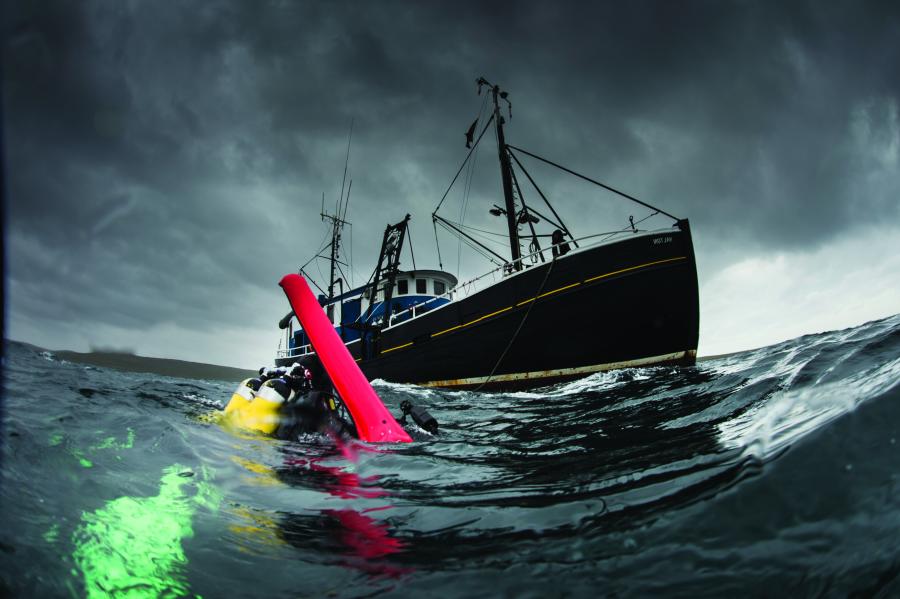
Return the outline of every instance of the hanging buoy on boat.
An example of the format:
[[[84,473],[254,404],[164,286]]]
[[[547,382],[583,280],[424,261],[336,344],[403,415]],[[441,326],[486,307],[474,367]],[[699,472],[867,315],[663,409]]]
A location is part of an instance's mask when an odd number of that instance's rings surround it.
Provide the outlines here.
[[[303,277],[296,274],[289,274],[282,278],[280,284],[323,366],[352,417],[360,440],[372,442],[411,442],[411,438],[389,412],[355,362]]]

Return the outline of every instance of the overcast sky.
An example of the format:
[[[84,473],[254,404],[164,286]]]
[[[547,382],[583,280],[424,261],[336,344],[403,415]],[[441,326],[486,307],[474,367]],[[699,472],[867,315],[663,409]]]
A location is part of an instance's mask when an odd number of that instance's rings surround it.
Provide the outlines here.
[[[349,170],[353,182],[344,247],[358,285],[370,274],[385,225],[409,213],[417,267],[438,266],[430,215],[465,155],[464,132],[483,106],[474,82],[481,75],[507,89],[514,108],[507,130],[509,142],[561,162],[692,221],[701,290],[701,355],[744,349],[900,313],[900,10],[895,2],[713,2],[144,2],[140,1],[3,3],[3,77],[6,215],[7,337],[55,349],[119,348],[147,355],[249,367],[270,363],[280,336],[276,322],[290,309],[276,281],[315,254],[327,230],[318,216],[322,195],[332,207],[340,192],[351,120],[353,133]],[[617,228],[647,212],[535,164],[532,171],[576,235]],[[503,230],[486,209],[502,200],[494,139],[484,137],[467,198],[464,185],[454,186],[441,214],[474,226]],[[443,267],[465,279],[488,268],[442,233]]]

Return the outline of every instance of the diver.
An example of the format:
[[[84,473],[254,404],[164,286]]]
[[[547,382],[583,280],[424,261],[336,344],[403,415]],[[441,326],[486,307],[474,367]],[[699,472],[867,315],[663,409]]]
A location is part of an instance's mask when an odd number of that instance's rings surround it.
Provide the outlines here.
[[[302,364],[296,362],[289,367],[260,368],[257,377],[242,381],[225,410],[235,424],[286,440],[292,440],[303,434],[313,433],[357,437],[356,429],[348,410],[333,392],[332,384],[319,360],[307,358]]]
[[[239,427],[254,430],[284,440],[296,440],[299,436],[309,434],[321,434],[345,439],[359,437],[351,412],[335,392],[333,384],[321,362],[314,354],[287,367],[263,367],[258,370],[258,376],[241,382],[225,409],[225,414]],[[400,405],[403,414],[398,423],[406,427],[408,415],[423,430],[433,435],[438,432],[438,423],[422,406],[411,406],[410,401],[405,401]]]
[[[261,367],[258,372],[258,377],[247,379],[240,384],[250,388],[254,393],[258,392],[263,383],[272,378],[280,376],[284,373],[284,369],[275,368]]]
[[[333,387],[319,360],[310,356],[301,363],[295,363],[289,368],[267,370],[265,374],[274,375],[264,384],[274,388],[284,401],[280,408],[278,426],[272,433],[276,438],[288,440],[296,439],[299,435],[312,433],[333,434],[341,437],[348,436],[356,436],[355,428],[341,402],[333,393]]]

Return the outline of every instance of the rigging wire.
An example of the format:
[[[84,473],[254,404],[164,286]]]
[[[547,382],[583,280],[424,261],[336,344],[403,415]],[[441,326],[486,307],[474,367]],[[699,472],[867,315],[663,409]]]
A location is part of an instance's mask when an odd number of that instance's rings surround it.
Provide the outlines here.
[[[317,261],[316,259],[315,264],[316,266],[320,276],[323,279],[325,279],[320,267],[318,259]]]
[[[531,175],[525,168],[517,156],[507,147],[507,153],[516,163],[521,171],[523,172],[546,205],[550,210],[558,222],[554,223],[545,216],[541,215],[545,220],[563,230],[572,239],[575,246],[578,247],[578,244],[571,232],[566,226],[550,202]]]
[[[351,193],[353,180],[351,178],[348,186],[345,204],[344,203],[343,215],[341,218],[341,228],[351,225],[346,220],[349,207],[349,201]],[[351,275],[353,274],[352,265],[352,225],[350,229],[351,242],[349,267],[351,271]],[[345,282],[352,285],[352,282],[346,280],[346,275],[345,277]],[[349,157],[349,144],[348,146],[348,159]],[[352,124],[351,126],[351,135],[352,133]]]
[[[478,230],[475,231],[478,231],[470,234],[473,238],[477,237],[482,240],[486,242],[492,243],[501,247],[502,248],[506,248],[507,244],[503,241],[490,237],[486,236],[485,233]],[[458,224],[451,221],[446,221],[453,225]],[[492,234],[497,236],[506,237],[501,234]]]
[[[461,223],[452,223],[461,228],[474,231],[477,231],[481,233],[495,236],[507,238],[507,234],[490,231],[474,227],[470,225],[465,225]]]
[[[479,247],[481,241],[502,245],[502,242],[486,236],[502,238],[506,235],[464,224],[471,193],[479,144],[496,115],[492,114],[457,171],[432,214],[433,227],[440,268],[443,269],[437,226],[439,219],[442,227],[452,234],[458,236],[457,259],[457,278],[461,267],[461,248],[463,242],[493,264],[501,264],[488,254],[491,250],[485,246]],[[616,189],[521,148],[507,144],[506,150],[532,184],[558,221],[559,228],[565,230],[577,247],[577,243],[547,199],[513,151],[520,152],[559,169],[569,174],[605,189],[650,209],[654,212],[636,222],[631,219],[631,230],[637,231],[634,226],[654,216],[661,214],[678,221],[677,217]],[[463,170],[468,165],[465,177],[458,223],[437,218],[437,214]],[[482,118],[487,101],[486,95],[475,123]],[[536,237],[546,236],[536,234],[532,225],[532,246],[536,245]],[[524,199],[519,196],[519,201],[525,208]],[[620,232],[610,232],[606,237],[612,236]],[[499,143],[499,133],[495,130],[495,136]],[[551,220],[544,217],[547,222],[556,226]],[[521,196],[520,188],[517,195]]]
[[[485,237],[485,235],[489,235],[506,239],[508,238],[506,234],[486,230],[456,222],[444,219],[447,223],[465,230],[474,231],[481,234],[479,237],[488,241],[499,244],[506,247],[506,243],[498,240]],[[474,237],[476,233],[471,233]]]
[[[352,135],[355,118],[352,118],[348,138],[348,143],[345,161],[345,165],[342,182],[341,193],[338,205],[338,208],[335,215],[337,218],[341,218],[340,206],[344,196],[344,187],[346,182],[350,153]],[[349,192],[348,194],[348,200],[349,198]]]
[[[468,163],[468,167],[464,181],[463,192],[463,200],[461,205],[459,222],[463,223],[465,218],[470,196],[472,182],[474,178],[475,167],[477,163],[477,157],[479,146],[477,143],[474,148],[472,158]],[[476,121],[481,120],[483,117],[489,94],[485,94],[482,101]],[[457,255],[457,270],[456,275],[458,279],[461,266],[461,249],[462,245],[461,240],[458,240]]]
[[[326,229],[323,233],[322,238],[318,245],[323,246],[318,250],[317,250],[311,259],[306,262],[303,266],[301,266],[299,270],[302,270],[306,266],[322,252],[329,244],[325,243],[329,231]]]
[[[408,246],[409,246],[412,259],[413,267],[414,272],[416,269],[415,259],[414,254],[413,245],[411,237],[411,228],[407,223],[406,234],[409,238]]]
[[[436,226],[437,226],[437,222],[433,217],[433,225],[435,236],[436,246],[439,262],[439,267],[442,271],[443,269],[442,261],[441,257],[438,238]]]
[[[602,234],[601,242],[611,237],[626,231],[638,232],[634,227],[629,227],[628,229],[624,229],[607,233],[608,234]],[[659,214],[660,214],[659,210],[654,212],[639,220],[633,222],[633,225],[637,225]]]
[[[352,186],[353,181],[351,176],[348,187],[347,193],[343,209],[343,215],[341,216],[342,224],[346,224],[346,220],[347,214],[349,207],[349,202]]]
[[[346,275],[343,271],[341,267],[340,263],[336,262],[337,267],[342,276],[344,281],[348,283],[348,279]]]
[[[494,117],[492,116],[486,124],[481,133],[473,145],[451,182],[441,199],[438,205],[432,213],[437,213],[452,187],[456,181],[459,175],[481,140],[483,136],[493,121]]]
[[[301,271],[309,264],[314,260],[318,258],[322,258],[321,253],[330,245],[330,241],[329,243],[324,245],[305,263],[297,270]],[[327,238],[327,230],[325,235]]]
[[[308,261],[298,268],[298,273],[303,274],[318,288],[321,289],[314,279],[305,273],[304,269],[313,261],[321,257],[320,254],[330,245],[330,241],[327,245],[325,242],[328,236],[329,231],[327,228],[323,233],[322,238],[320,241],[321,248],[315,252],[311,258]],[[319,272],[320,276],[324,279],[317,261],[316,262],[317,269]],[[324,192],[323,194],[323,206],[324,204]]]
[[[310,275],[301,269],[299,273],[297,273],[302,275],[308,280],[323,294],[325,293],[323,289],[316,282]]]
[[[671,218],[676,221],[681,220],[667,212],[653,206],[619,190],[581,174],[556,163],[520,148],[507,144],[508,148],[521,152],[536,159],[546,163],[572,175],[594,184],[652,210],[654,210]]]
[[[462,241],[467,244],[471,248],[483,257],[493,264],[499,266],[503,266],[504,263],[496,260],[494,257],[489,254],[485,253],[484,249],[479,247],[469,240],[465,239]],[[443,223],[440,223],[443,228],[452,234],[456,234],[448,226]]]

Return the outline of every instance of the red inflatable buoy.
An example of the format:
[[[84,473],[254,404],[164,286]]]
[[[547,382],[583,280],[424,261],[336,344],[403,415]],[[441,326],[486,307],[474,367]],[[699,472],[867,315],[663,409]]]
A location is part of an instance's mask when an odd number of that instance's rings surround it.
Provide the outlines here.
[[[303,277],[297,274],[290,274],[283,277],[280,284],[323,366],[329,375],[339,395],[350,412],[361,440],[372,442],[412,442],[411,438],[390,413],[375,392],[342,341]]]

